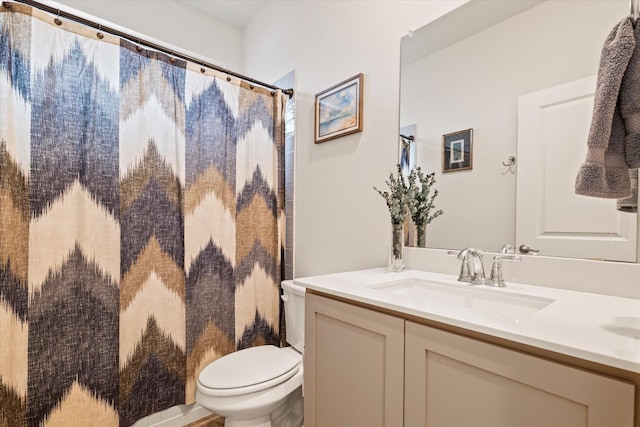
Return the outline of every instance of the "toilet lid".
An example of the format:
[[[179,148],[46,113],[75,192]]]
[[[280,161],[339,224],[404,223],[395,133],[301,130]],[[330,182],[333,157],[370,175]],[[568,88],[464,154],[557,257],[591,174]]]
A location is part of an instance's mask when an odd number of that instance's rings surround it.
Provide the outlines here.
[[[278,384],[293,376],[299,369],[300,360],[290,353],[272,345],[265,345],[246,349],[229,354],[215,361],[204,368],[198,378],[198,383],[212,392],[218,389],[220,395],[229,395],[259,391]]]

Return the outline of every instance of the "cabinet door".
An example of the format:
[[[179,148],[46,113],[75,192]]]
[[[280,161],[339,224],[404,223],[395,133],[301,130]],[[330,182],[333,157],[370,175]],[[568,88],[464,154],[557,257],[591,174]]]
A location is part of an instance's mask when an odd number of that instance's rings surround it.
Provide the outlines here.
[[[625,382],[596,374],[418,324],[406,322],[405,427],[412,427],[535,427],[633,427],[634,386]]]
[[[304,374],[305,427],[338,427],[342,426],[357,427],[401,427],[403,423],[404,332],[404,320],[308,293],[306,299]]]

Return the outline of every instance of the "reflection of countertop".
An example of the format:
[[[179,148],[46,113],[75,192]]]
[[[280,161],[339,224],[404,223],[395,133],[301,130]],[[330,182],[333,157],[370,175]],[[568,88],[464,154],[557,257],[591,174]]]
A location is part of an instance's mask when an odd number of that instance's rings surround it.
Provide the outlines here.
[[[625,370],[640,374],[640,300],[512,283],[507,283],[507,288],[496,288],[489,286],[472,286],[474,294],[480,292],[489,299],[494,295],[498,301],[503,298],[525,296],[540,300],[548,299],[555,300],[534,313],[521,316],[502,317],[480,314],[458,307],[409,296],[401,293],[386,292],[375,288],[376,285],[406,279],[419,279],[432,280],[455,287],[455,291],[471,285],[456,281],[456,276],[413,270],[396,273],[380,268],[295,279],[296,284],[331,295],[454,326]]]

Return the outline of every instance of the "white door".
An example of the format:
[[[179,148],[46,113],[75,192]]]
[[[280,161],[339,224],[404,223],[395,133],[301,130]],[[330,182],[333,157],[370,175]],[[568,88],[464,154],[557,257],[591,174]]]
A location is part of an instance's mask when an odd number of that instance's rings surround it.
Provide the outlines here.
[[[516,247],[524,244],[539,251],[539,255],[613,260],[636,262],[636,251],[637,214],[622,213],[616,210],[616,201],[576,195],[574,191],[575,178],[586,154],[586,143],[591,120],[596,80],[593,76],[521,96],[519,100],[518,115],[516,237]]]

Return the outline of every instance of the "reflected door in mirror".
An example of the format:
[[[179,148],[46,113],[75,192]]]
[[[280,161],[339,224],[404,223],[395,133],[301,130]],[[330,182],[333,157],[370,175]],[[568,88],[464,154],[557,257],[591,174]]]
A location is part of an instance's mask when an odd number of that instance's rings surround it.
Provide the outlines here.
[[[576,153],[585,153],[588,129],[590,125],[597,77],[593,76],[524,95],[519,98],[518,121],[518,156],[519,164],[517,186],[516,233],[517,245],[526,244],[539,250],[542,255],[636,262],[636,251],[637,215],[616,211],[616,201],[576,195],[574,191],[575,177],[582,160]]]

